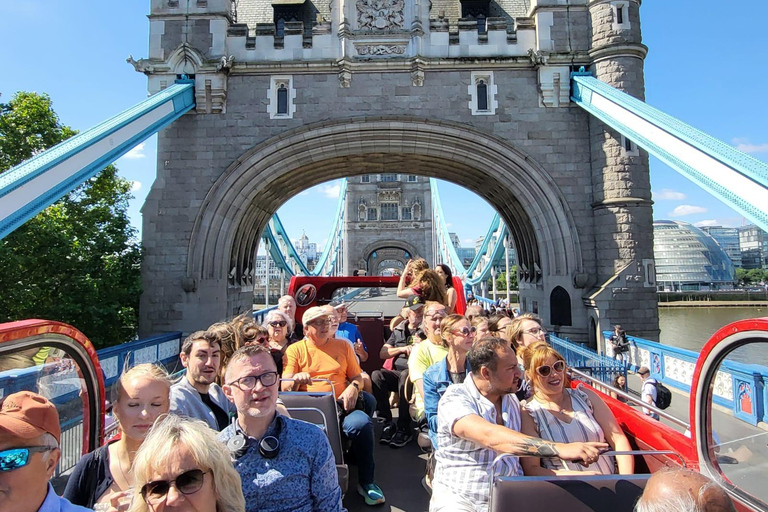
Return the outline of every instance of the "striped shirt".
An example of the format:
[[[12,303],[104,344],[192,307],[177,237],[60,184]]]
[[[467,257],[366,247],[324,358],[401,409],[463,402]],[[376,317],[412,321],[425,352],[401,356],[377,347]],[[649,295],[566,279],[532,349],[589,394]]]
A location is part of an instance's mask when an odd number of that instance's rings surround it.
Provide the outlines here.
[[[592,406],[588,396],[580,387],[576,389],[565,389],[570,394],[573,411],[573,419],[568,423],[557,417],[544,407],[542,403],[533,398],[526,403],[525,408],[534,420],[540,436],[543,439],[559,443],[586,442],[605,442],[604,432],[594,416]],[[576,463],[568,463],[558,458],[542,458],[541,463],[544,468],[556,470],[595,471],[602,474],[613,474],[615,470],[613,457],[601,456],[597,462],[586,467]]]
[[[436,467],[433,482],[433,496],[442,492],[457,494],[463,498],[474,503],[477,512],[487,512],[492,473],[491,468],[494,458],[500,454],[468,440],[456,436],[453,432],[453,427],[458,420],[470,415],[476,415],[493,424],[497,424],[496,411],[493,403],[480,394],[474,383],[473,377],[470,372],[463,383],[449,386],[438,405],[438,448],[435,454]],[[515,394],[504,395],[502,402],[502,415],[503,425],[515,431],[520,431],[520,406]],[[505,457],[496,467],[495,476],[522,476],[523,473],[517,457]]]

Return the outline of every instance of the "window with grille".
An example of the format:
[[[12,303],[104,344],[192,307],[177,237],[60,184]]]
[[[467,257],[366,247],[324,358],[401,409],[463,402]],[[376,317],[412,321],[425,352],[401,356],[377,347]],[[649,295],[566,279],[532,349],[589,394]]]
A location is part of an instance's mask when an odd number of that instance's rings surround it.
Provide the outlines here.
[[[397,203],[383,203],[380,205],[381,215],[381,221],[392,220],[398,220],[398,212],[399,208]]]
[[[367,220],[370,221],[376,221],[377,219],[377,209],[375,208],[368,208],[368,215]]]
[[[393,182],[398,181],[397,178],[397,174],[382,174],[380,180],[380,181],[385,182]]]
[[[411,209],[407,207],[403,207],[402,210],[402,214],[401,219],[404,220],[412,220],[411,211]]]

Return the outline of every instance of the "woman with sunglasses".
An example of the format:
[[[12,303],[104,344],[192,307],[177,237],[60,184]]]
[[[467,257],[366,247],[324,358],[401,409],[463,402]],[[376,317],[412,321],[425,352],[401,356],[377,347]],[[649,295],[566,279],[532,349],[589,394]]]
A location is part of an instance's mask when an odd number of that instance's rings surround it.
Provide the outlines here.
[[[632,450],[630,444],[609,408],[595,392],[580,385],[574,389],[570,389],[570,382],[566,374],[566,364],[564,358],[555,350],[544,342],[538,342],[519,350],[525,363],[526,373],[532,384],[533,396],[526,404],[522,416],[522,433],[558,443],[583,442],[607,442],[615,452]],[[633,474],[634,462],[631,455],[621,455],[615,457],[601,456],[598,461],[586,467],[554,458],[543,459],[528,457],[519,459],[527,476],[545,476],[588,472],[594,474],[614,474],[617,466],[620,474]]]
[[[130,512],[164,512],[168,510],[193,510],[197,512],[245,512],[245,506],[240,475],[233,467],[227,447],[216,439],[216,433],[201,421],[170,415],[155,425],[137,454],[134,463],[133,471],[138,494],[131,504]]]
[[[277,310],[272,310],[267,313],[262,327],[267,328],[268,338],[268,345],[277,366],[278,373],[282,376],[283,368],[283,361],[286,349],[294,342],[289,341],[288,334],[291,322],[287,315],[281,311]]]
[[[464,381],[469,371],[469,367],[466,356],[474,343],[476,330],[463,315],[448,315],[441,323],[440,334],[444,346],[449,349],[446,358],[430,366],[425,372],[423,377],[424,397],[424,409],[429,428],[429,434],[433,449],[437,449],[437,414],[438,402],[450,384],[459,384]]]
[[[99,511],[116,510],[122,511],[126,509],[136,487],[132,467],[137,451],[143,443],[151,427],[160,416],[168,413],[170,404],[169,398],[171,383],[168,374],[162,367],[150,363],[138,365],[124,372],[118,381],[116,388],[116,397],[113,401],[113,413],[120,425],[120,440],[101,447],[83,457],[76,466],[68,482],[63,495],[72,503]]]

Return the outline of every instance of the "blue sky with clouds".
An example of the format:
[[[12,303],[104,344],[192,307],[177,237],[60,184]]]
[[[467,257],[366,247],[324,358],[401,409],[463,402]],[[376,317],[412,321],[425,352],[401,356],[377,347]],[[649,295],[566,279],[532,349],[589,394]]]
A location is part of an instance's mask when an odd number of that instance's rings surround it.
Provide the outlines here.
[[[762,160],[768,159],[768,103],[765,99],[765,82],[768,69],[764,20],[768,18],[768,2],[762,0],[740,1],[736,11],[720,0],[644,1],[641,10],[643,41],[650,48],[645,67],[646,102]],[[23,90],[49,93],[62,122],[82,131],[136,103],[146,95],[146,78],[124,61],[129,54],[136,58],[147,57],[149,0],[110,1],[80,0],[0,0],[0,101],[8,101],[14,92]],[[709,224],[740,225],[744,219],[707,193],[659,161],[652,158],[651,171],[655,218]],[[448,224],[466,244],[484,233],[493,213],[484,200],[454,185],[441,182],[440,191]],[[329,182],[301,193],[312,198],[319,211],[327,211],[327,215],[299,216],[291,207],[292,199],[279,211],[287,230],[297,239],[303,230],[321,245],[331,225],[338,194],[338,182]],[[152,137],[117,162],[122,175],[134,183],[134,197],[129,210],[134,225],[140,228],[140,208],[155,176],[156,139]]]

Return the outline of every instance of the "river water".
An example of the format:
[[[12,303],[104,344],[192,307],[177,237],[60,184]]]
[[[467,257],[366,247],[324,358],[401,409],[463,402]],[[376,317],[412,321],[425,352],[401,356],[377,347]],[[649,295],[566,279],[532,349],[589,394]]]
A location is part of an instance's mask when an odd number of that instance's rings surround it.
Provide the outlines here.
[[[661,328],[660,341],[664,344],[686,349],[696,352],[700,352],[704,345],[715,332],[727,324],[742,319],[762,317],[768,317],[768,307],[680,307],[668,308],[660,307],[659,312],[660,330]],[[762,349],[759,354],[751,354],[753,361],[745,360],[741,362],[756,362],[762,364],[768,363],[768,352]],[[744,359],[738,354],[733,354],[735,360]]]

